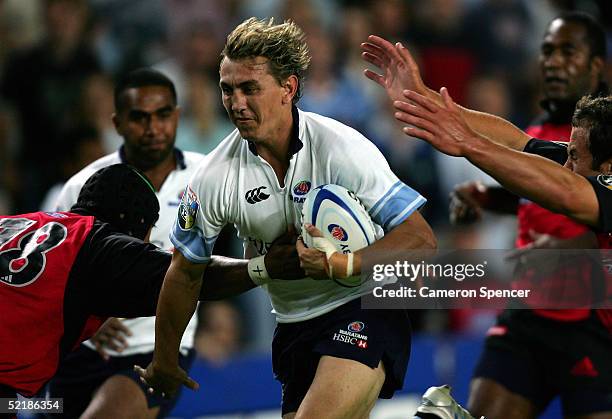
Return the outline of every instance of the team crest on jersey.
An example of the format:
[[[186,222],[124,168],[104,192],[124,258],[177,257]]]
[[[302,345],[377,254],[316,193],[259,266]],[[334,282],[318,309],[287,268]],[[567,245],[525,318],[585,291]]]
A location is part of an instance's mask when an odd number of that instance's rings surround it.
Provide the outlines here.
[[[600,184],[607,188],[612,190],[612,175],[606,175],[600,174],[599,176],[598,174],[597,180]]]
[[[365,324],[362,322],[358,321],[354,321],[350,323],[347,328],[349,331],[356,332],[360,332],[365,328]]]
[[[179,207],[178,219],[179,225],[182,230],[189,230],[194,226],[196,219],[199,207],[199,202],[196,194],[191,189],[189,186],[187,186],[181,200]]]
[[[348,234],[345,229],[344,229],[340,226],[336,224],[331,224],[329,225],[328,226],[328,230],[331,234],[333,238],[339,241],[347,241],[348,239]]]
[[[311,187],[311,182],[304,180],[303,180],[299,182],[293,187],[293,199],[294,203],[303,203],[305,200],[305,195],[310,191]]]

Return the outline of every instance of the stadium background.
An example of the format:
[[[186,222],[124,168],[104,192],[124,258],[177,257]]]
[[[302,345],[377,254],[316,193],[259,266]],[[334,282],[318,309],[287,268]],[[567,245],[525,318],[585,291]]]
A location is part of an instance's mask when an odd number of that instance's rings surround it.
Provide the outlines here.
[[[513,247],[514,218],[489,216],[477,226],[449,229],[446,198],[454,184],[475,179],[491,180],[461,159],[440,156],[423,143],[406,139],[393,121],[386,96],[361,74],[365,65],[359,55],[359,45],[371,32],[408,45],[416,54],[426,83],[434,89],[446,85],[456,100],[468,107],[494,113],[524,127],[539,111],[537,55],[541,36],[548,21],[562,10],[584,10],[599,18],[607,29],[609,57],[612,34],[612,3],[605,0],[250,0],[1,0],[0,5],[0,214],[13,214],[51,208],[59,185],[87,163],[117,148],[121,141],[111,124],[113,79],[124,71],[143,66],[153,66],[167,74],[176,84],[182,111],[177,138],[178,148],[207,153],[232,129],[220,103],[218,89],[218,57],[226,34],[247,16],[292,18],[306,31],[313,58],[300,108],[335,118],[360,130],[378,145],[399,177],[430,199],[423,213],[434,228],[442,248],[477,248],[500,249]],[[204,305],[196,346],[200,352],[193,375],[203,386],[198,393],[185,394],[174,412],[177,417],[212,415],[227,417],[278,417],[279,387],[271,375],[269,347],[274,323],[266,297],[256,289],[235,300]],[[380,405],[372,416],[376,418],[407,417],[420,395],[430,384],[453,383],[458,400],[464,403],[471,371],[479,352],[484,332],[494,319],[494,311],[414,311],[414,324],[417,332],[405,390],[401,397]],[[240,256],[240,247],[229,230],[215,251]],[[544,417],[559,417],[557,405]],[[607,66],[608,81],[612,79],[612,61]]]

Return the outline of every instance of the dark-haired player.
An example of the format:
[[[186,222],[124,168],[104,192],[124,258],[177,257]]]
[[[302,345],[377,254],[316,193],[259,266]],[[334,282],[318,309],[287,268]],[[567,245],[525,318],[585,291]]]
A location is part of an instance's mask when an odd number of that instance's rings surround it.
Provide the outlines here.
[[[545,408],[555,394],[560,394],[565,413],[577,413],[583,411],[585,403],[563,382],[580,380],[582,376],[590,374],[586,367],[593,362],[587,351],[575,351],[574,359],[566,367],[565,378],[551,379],[554,375],[545,371],[553,364],[562,369],[562,361],[552,354],[563,342],[558,343],[546,333],[541,333],[542,339],[533,339],[525,329],[533,329],[533,324],[549,325],[552,332],[558,327],[579,328],[585,330],[602,328],[600,319],[590,309],[549,310],[535,309],[531,310],[505,310],[490,330],[485,349],[476,368],[471,388],[470,405],[473,409],[491,415],[483,406],[488,405],[490,399],[495,398],[500,410],[511,404],[517,412],[522,411],[536,412]],[[552,20],[545,32],[540,51],[540,68],[544,97],[541,104],[546,113],[525,130],[527,134],[538,139],[569,142],[572,127],[571,122],[577,101],[584,95],[605,96],[609,90],[602,78],[606,56],[605,31],[591,16],[577,12],[567,12]],[[517,248],[561,245],[569,247],[596,246],[596,238],[587,226],[571,220],[561,214],[554,213],[529,200],[521,199],[499,187],[478,186],[472,182],[457,186],[451,202],[451,217],[461,222],[466,214],[480,213],[481,203],[487,209],[499,211],[510,207],[518,216]],[[541,278],[539,287],[545,286],[552,290],[558,284],[590,275],[588,260],[586,266],[575,265],[558,270],[545,279]],[[515,352],[523,351],[548,354],[546,362],[536,362],[530,368],[516,369],[516,363],[527,364],[521,357],[506,355],[509,349]],[[562,150],[560,164],[565,163],[565,151]],[[556,326],[555,321],[565,323]]]
[[[612,97],[585,99],[579,103],[573,120],[569,148],[553,142],[535,140],[503,119],[456,106],[444,88],[441,98],[423,84],[417,67],[409,52],[401,44],[393,45],[383,39],[372,36],[363,46],[365,59],[382,68],[384,75],[366,71],[367,76],[385,88],[397,109],[396,118],[414,126],[404,128],[405,133],[425,140],[446,154],[465,157],[497,179],[506,188],[552,211],[566,215],[575,221],[591,226],[597,234],[599,248],[610,249],[610,233],[612,229],[612,192],[610,188],[612,168],[611,125]],[[476,404],[473,400],[470,406],[473,413],[486,414],[488,418],[532,418],[547,403],[555,392],[562,394],[565,413],[568,417],[595,418],[610,417],[611,367],[607,357],[612,346],[609,310],[599,310],[583,322],[569,325],[544,319],[530,322],[518,335],[530,334],[534,343],[531,350],[516,350],[517,335],[509,333],[499,336],[507,345],[497,345],[496,353],[506,357],[496,363],[498,368],[507,366],[515,377],[522,372],[533,376],[498,385]],[[565,162],[566,168],[542,158],[519,152],[523,150],[551,158],[558,162]],[[525,395],[525,385],[532,382],[537,384],[528,388],[531,394]],[[404,103],[404,89],[411,89],[405,95],[412,103]],[[548,375],[544,377],[539,368],[544,368]]]
[[[360,273],[362,255],[376,258],[391,252],[435,248],[433,232],[417,210],[426,201],[422,196],[398,180],[377,148],[357,131],[332,119],[296,108],[303,86],[303,76],[310,60],[303,31],[292,21],[276,24],[272,21],[249,18],[236,27],[228,36],[220,66],[220,85],[223,104],[235,128],[202,163],[188,184],[172,234],[176,250],[161,293],[156,322],[156,339],[154,360],[142,374],[156,390],[172,395],[181,384],[182,373],[177,362],[177,351],[181,333],[194,310],[198,288],[207,286],[211,253],[217,236],[224,225],[235,224],[250,263],[235,272],[246,290],[256,281],[268,292],[278,323],[272,345],[273,370],[282,387],[282,413],[284,418],[366,418],[379,397],[388,398],[402,386],[410,351],[410,331],[407,313],[401,310],[361,310],[360,297],[370,292],[368,284],[350,288],[338,286],[331,278],[343,278]],[[354,192],[368,210],[375,224],[378,241],[356,253],[353,259],[347,255],[305,247],[299,240],[293,248],[280,272],[271,270],[275,259],[268,249],[273,241],[288,230],[300,228],[300,214],[306,190],[328,183],[338,184]],[[364,339],[344,341],[339,337],[356,320],[364,325]],[[292,270],[301,275],[295,281],[284,281]]]
[[[59,196],[57,204],[57,210],[68,210],[75,201],[83,184],[92,173],[100,168],[124,161],[143,171],[152,181],[159,201],[160,217],[151,232],[151,242],[163,249],[170,251],[173,247],[168,238],[181,195],[198,162],[204,157],[200,154],[182,151],[174,147],[179,114],[174,83],[163,74],[153,69],[143,68],[128,73],[118,80],[114,90],[115,112],[113,119],[117,132],[125,139],[122,147],[117,151],[94,162],[75,175],[67,182]],[[50,396],[64,398],[64,418],[78,417],[85,413],[90,416],[125,417],[145,416],[154,417],[168,413],[176,399],[166,400],[144,391],[132,368],[134,364],[148,363],[152,358],[154,342],[154,316],[131,319],[112,320],[93,340],[83,343],[80,348],[68,357],[50,384]],[[193,339],[196,327],[195,315],[191,320],[183,337],[180,350],[181,365],[188,370],[193,357]]]

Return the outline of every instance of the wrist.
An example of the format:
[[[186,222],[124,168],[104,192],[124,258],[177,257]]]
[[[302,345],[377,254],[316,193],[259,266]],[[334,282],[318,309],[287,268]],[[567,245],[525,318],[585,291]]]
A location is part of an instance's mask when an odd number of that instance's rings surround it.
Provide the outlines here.
[[[360,268],[361,262],[360,255],[351,253],[343,254],[336,252],[327,260],[330,267],[330,272],[333,279],[345,279],[354,276],[358,276],[360,273]]]
[[[256,286],[260,286],[265,284],[270,281],[270,277],[265,265],[265,255],[261,255],[256,257],[249,260],[247,267],[249,276],[252,281]]]

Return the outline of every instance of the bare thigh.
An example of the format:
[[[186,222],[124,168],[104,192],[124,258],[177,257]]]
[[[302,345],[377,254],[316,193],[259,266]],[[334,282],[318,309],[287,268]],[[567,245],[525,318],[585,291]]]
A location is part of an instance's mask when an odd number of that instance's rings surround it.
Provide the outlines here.
[[[94,394],[93,398],[86,410],[81,417],[81,419],[105,418],[122,419],[155,419],[159,411],[159,407],[150,408],[149,410],[146,397],[141,387],[132,380],[125,376],[121,375],[115,375],[106,380]]]
[[[535,419],[537,414],[537,408],[530,400],[522,396],[512,392],[500,384],[490,379],[484,378],[476,378],[471,381],[470,388],[470,394],[468,402],[468,411],[475,417],[485,416],[488,419]]]
[[[367,418],[375,403],[385,380],[385,370],[381,361],[377,368],[371,368],[357,361],[327,356],[322,356],[318,364],[314,379],[308,391],[297,412],[284,415],[282,419],[352,419]]]

